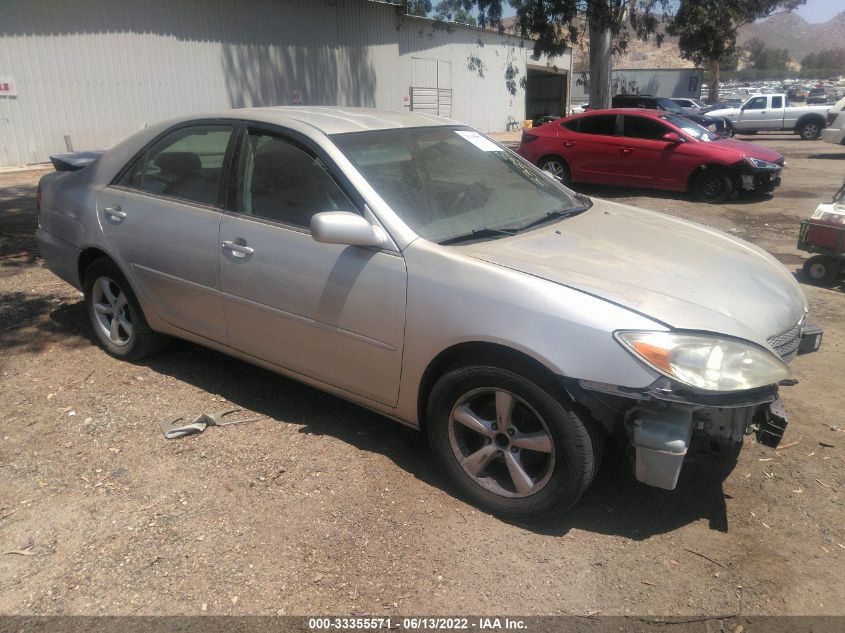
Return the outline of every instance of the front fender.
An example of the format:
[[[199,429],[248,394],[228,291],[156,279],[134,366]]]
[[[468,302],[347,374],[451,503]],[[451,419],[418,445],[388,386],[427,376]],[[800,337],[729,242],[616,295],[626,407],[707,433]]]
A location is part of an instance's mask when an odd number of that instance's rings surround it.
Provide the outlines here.
[[[615,341],[612,334],[617,329],[668,330],[666,326],[636,312],[583,292],[537,277],[473,258],[418,239],[404,251],[408,273],[408,288],[405,342],[398,415],[411,423],[417,423],[418,390],[427,367],[442,351],[460,343],[477,342],[492,343],[516,350],[532,358],[556,375],[643,389],[657,378],[658,374],[638,361]]]

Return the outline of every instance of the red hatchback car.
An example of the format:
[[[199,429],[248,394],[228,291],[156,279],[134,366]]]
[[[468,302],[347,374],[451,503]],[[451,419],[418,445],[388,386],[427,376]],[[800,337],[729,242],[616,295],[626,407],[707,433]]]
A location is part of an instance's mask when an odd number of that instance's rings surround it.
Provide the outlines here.
[[[592,111],[553,121],[538,128],[524,131],[518,153],[528,160],[558,177],[565,183],[596,183],[690,192],[699,200],[716,203],[726,200],[733,191],[749,190],[769,194],[780,182],[780,175],[784,162],[783,155],[761,146],[736,140],[720,138],[682,116],[663,111],[631,108]]]

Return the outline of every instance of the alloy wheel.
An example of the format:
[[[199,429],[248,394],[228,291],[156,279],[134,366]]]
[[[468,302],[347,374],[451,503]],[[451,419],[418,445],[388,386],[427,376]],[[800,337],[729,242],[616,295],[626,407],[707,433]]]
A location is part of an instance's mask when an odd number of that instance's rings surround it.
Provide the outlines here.
[[[552,160],[548,160],[543,163],[542,168],[545,171],[550,173],[556,177],[562,179],[565,175],[565,169],[562,163],[558,161]]]
[[[514,498],[530,496],[538,492],[548,484],[554,469],[555,457],[554,441],[548,427],[539,414],[524,400],[510,391],[497,388],[480,388],[471,390],[459,398],[451,412],[448,428],[450,444],[455,458],[465,473],[478,485],[497,495]]]
[[[702,185],[702,191],[707,198],[717,198],[722,193],[723,183],[719,177],[710,175],[712,176],[707,177]]]
[[[112,343],[118,346],[125,346],[131,341],[133,334],[132,318],[126,294],[114,280],[104,275],[96,279],[92,288],[92,303],[96,323],[102,334]]]

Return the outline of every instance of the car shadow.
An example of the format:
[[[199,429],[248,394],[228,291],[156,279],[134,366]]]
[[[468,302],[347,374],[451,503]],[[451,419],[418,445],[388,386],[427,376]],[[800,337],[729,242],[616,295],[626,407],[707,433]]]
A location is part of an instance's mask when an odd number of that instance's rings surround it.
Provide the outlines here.
[[[845,293],[845,279],[841,278],[834,283],[828,286],[821,286],[818,284],[811,281],[804,272],[802,267],[792,272],[794,278],[801,284],[817,288],[821,288],[829,290],[838,290],[841,292]]]
[[[155,371],[221,397],[235,405],[286,424],[299,425],[301,433],[332,436],[362,451],[381,454],[425,484],[454,495],[454,491],[434,464],[424,435],[373,412],[277,374],[185,341],[175,340],[161,354],[141,364]],[[594,484],[581,501],[559,520],[518,525],[536,533],[563,536],[573,528],[639,540],[671,531],[706,518],[713,530],[728,531],[723,483],[724,475],[711,463],[693,459],[684,466],[677,490],[669,492],[649,487],[635,481],[626,455],[610,450]],[[73,330],[76,336],[93,342],[83,306],[80,302],[53,312],[53,318],[64,331]]]

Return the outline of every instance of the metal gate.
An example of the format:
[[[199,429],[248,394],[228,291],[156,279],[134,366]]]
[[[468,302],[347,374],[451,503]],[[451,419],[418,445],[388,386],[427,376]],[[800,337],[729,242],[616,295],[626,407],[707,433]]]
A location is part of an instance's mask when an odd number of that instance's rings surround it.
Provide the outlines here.
[[[411,111],[451,118],[452,116],[452,89],[442,89],[418,87],[411,87],[410,94],[411,103],[410,108]]]
[[[452,118],[452,99],[451,62],[424,58],[412,58],[410,98],[411,102],[410,107],[412,111]]]

